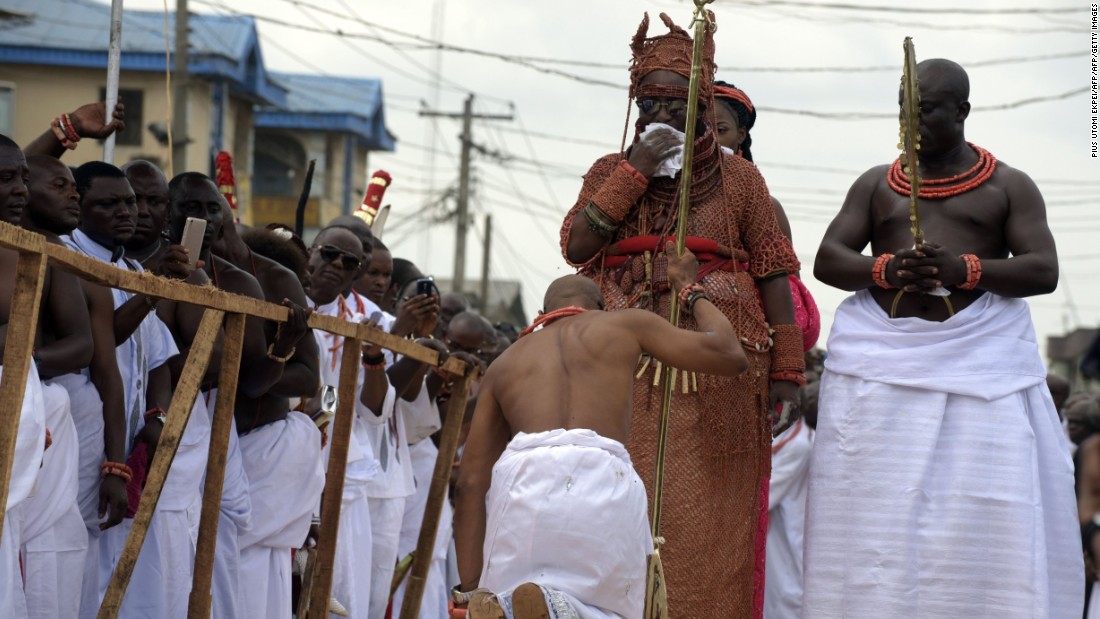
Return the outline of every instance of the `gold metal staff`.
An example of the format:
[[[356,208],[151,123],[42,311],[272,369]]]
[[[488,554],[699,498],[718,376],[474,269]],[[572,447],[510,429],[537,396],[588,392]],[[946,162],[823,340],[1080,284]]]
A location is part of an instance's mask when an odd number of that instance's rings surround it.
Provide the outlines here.
[[[898,146],[901,151],[900,158],[903,170],[910,183],[910,195],[909,218],[916,248],[924,243],[924,236],[920,225],[918,199],[921,183],[918,154],[920,143],[919,123],[920,119],[920,94],[914,46],[911,37],[905,37],[904,42],[904,62],[901,80],[902,100],[902,113],[900,119],[900,142]]]
[[[652,520],[651,530],[654,542],[654,550],[648,561],[644,619],[668,619],[667,594],[659,551],[663,539],[660,535],[660,522],[663,493],[663,480],[669,418],[676,369],[666,365],[665,370],[657,447]],[[692,23],[694,27],[692,64],[689,84],[683,156],[679,193],[680,197],[676,237],[676,253],[681,256],[685,249],[690,201],[693,155],[704,39],[708,28],[713,30],[715,26],[704,6],[714,0],[694,0],[695,10]],[[679,326],[679,303],[673,297],[670,301],[670,321],[673,326]]]

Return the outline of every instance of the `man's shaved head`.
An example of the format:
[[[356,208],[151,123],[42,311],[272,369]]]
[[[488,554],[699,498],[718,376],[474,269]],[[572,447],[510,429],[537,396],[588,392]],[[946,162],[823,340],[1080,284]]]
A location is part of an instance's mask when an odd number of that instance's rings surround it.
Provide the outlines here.
[[[917,65],[920,84],[922,94],[936,92],[950,95],[959,103],[968,101],[970,88],[968,75],[961,65],[951,60],[937,58],[923,61]]]
[[[163,180],[166,185],[168,180],[161,169],[153,163],[147,160],[139,160],[141,159],[128,162],[119,168],[126,174],[128,178],[132,175],[141,175],[146,174],[158,177]]]
[[[543,310],[547,312],[570,306],[576,306],[586,309],[604,309],[604,300],[601,290],[593,280],[580,275],[567,275],[554,280],[548,288],[544,297]]]

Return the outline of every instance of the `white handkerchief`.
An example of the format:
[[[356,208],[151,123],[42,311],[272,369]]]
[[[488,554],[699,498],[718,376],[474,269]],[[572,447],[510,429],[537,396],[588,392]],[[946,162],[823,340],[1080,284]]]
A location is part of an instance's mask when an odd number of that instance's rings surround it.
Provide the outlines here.
[[[652,177],[674,177],[683,166],[683,147],[682,143],[685,137],[684,133],[664,123],[649,123],[640,135],[640,140],[645,141],[656,129],[665,129],[672,132],[679,137],[681,144],[674,153],[662,162],[658,167]]]

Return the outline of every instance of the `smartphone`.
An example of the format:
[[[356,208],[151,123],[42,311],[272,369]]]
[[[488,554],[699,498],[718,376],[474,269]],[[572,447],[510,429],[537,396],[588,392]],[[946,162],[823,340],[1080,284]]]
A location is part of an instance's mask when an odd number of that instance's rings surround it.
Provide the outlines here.
[[[416,281],[415,295],[421,295],[430,296],[434,293],[435,287],[433,279],[430,277],[423,277]]]
[[[187,217],[180,244],[188,251],[188,262],[191,267],[195,266],[201,252],[207,222],[201,218]]]

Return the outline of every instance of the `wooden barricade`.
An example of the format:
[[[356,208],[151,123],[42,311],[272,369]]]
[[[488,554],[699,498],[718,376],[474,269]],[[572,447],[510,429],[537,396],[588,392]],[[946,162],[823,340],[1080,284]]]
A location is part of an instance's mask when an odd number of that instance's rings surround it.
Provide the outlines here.
[[[0,380],[0,530],[2,534],[19,421],[33,350],[47,266],[63,269],[93,283],[206,308],[178,383],[128,538],[98,613],[98,619],[113,619],[118,613],[168,473],[209,363],[214,342],[220,330],[225,329],[218,395],[214,410],[196,556],[188,613],[189,619],[205,619],[210,616],[212,575],[219,512],[246,318],[250,316],[280,322],[288,320],[287,307],[218,290],[122,269],[46,241],[42,236],[0,221],[0,247],[18,251],[19,257]],[[360,344],[365,341],[441,369],[459,377],[453,401],[461,401],[463,410],[449,412],[423,527],[415,556],[430,558],[463,415],[471,370],[465,363],[453,358],[441,364],[438,352],[374,328],[333,317],[311,314],[308,326],[345,337],[337,410],[330,438],[332,444],[321,508],[322,527],[312,571],[308,616],[317,619],[327,617],[341,501],[357,383]],[[419,607],[427,561],[419,569],[415,562],[405,605]]]

